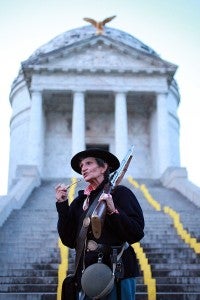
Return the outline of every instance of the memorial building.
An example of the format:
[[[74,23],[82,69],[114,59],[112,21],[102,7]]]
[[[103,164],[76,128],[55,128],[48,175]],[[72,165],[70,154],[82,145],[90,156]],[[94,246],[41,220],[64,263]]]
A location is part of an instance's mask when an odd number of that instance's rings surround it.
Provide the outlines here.
[[[26,61],[22,62],[19,72],[11,87],[10,98],[12,113],[10,124],[10,150],[8,194],[0,198],[0,257],[1,285],[0,300],[22,300],[27,299],[60,300],[62,284],[67,272],[74,268],[74,253],[58,240],[57,223],[57,213],[55,205],[55,186],[60,182],[70,185],[68,197],[70,203],[78,191],[85,188],[85,182],[77,180],[77,174],[73,173],[70,165],[71,157],[76,153],[90,147],[98,147],[109,150],[122,160],[130,147],[134,146],[133,158],[123,179],[123,185],[127,186],[134,192],[143,210],[145,221],[145,236],[140,242],[133,245],[140,268],[141,276],[137,278],[136,299],[141,300],[148,299],[155,300],[200,299],[200,236],[198,227],[200,211],[200,189],[188,180],[186,168],[180,166],[179,132],[180,126],[177,113],[180,100],[178,88],[174,78],[177,66],[163,59],[152,49],[128,33],[92,21],[92,25],[88,25],[65,32],[38,48]]]
[[[130,146],[134,144],[134,158],[129,168],[129,172],[136,178],[159,178],[166,169],[171,166],[180,167],[179,148],[179,121],[177,113],[180,97],[174,77],[177,66],[163,59],[152,49],[128,33],[106,26],[100,34],[93,25],[89,25],[68,31],[56,37],[35,51],[27,60],[22,63],[20,71],[16,79],[13,83],[10,95],[10,101],[12,108],[12,115],[10,125],[11,130],[9,187],[15,179],[16,170],[19,165],[34,166],[38,169],[41,179],[71,177],[70,157],[77,152],[90,147],[96,146],[109,150],[122,159]]]

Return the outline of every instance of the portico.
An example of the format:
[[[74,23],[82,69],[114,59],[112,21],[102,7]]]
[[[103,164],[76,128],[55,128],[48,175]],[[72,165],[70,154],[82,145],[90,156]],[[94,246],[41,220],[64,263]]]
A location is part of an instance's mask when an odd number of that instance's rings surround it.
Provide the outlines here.
[[[128,149],[133,144],[135,147],[135,155],[137,155],[137,162],[134,162],[133,169],[139,173],[142,168],[144,176],[155,176],[164,170],[170,162],[170,157],[167,120],[168,114],[166,107],[167,95],[163,94],[144,93],[134,94],[134,92],[114,91],[110,92],[84,91],[76,91],[57,93],[48,91],[47,95],[46,93],[37,91],[32,93],[32,102],[30,120],[29,149],[27,159],[27,164],[32,165],[37,165],[41,173],[45,177],[54,169],[53,165],[57,159],[58,170],[53,173],[63,170],[58,175],[60,177],[64,176],[63,171],[70,173],[69,164],[66,171],[67,163],[63,156],[66,153],[61,149],[68,149],[69,157],[91,145],[105,146],[122,160]],[[56,106],[56,100],[60,99]],[[152,167],[152,159],[155,163]],[[143,137],[145,143],[141,142]],[[151,174],[147,171],[151,169]],[[65,167],[61,168],[62,163]]]

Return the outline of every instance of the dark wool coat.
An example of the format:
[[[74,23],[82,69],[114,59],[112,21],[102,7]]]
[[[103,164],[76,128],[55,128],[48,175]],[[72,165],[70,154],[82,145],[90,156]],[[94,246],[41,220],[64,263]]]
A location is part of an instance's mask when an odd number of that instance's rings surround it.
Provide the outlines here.
[[[143,213],[138,201],[132,191],[125,186],[119,185],[114,190],[112,193],[113,200],[116,208],[120,214],[115,213],[110,215],[106,215],[101,237],[98,240],[94,238],[91,228],[89,227],[87,238],[96,241],[97,243],[110,246],[115,245],[121,245],[125,242],[132,244],[141,240],[144,235],[143,231],[144,227],[144,222]],[[58,214],[58,232],[61,239],[62,243],[70,248],[76,248],[76,238],[81,226],[80,222],[83,218],[83,213],[86,214],[83,210],[83,203],[86,197],[82,189],[69,207],[68,201],[60,202],[56,203]],[[124,251],[122,258],[124,269],[124,274],[123,278],[135,277],[139,275],[137,260],[133,248],[130,246]],[[98,253],[91,251],[85,253],[85,265],[86,267],[91,264],[97,262]],[[89,199],[91,204],[105,184],[102,183],[96,190],[91,192]],[[103,258],[103,262],[110,266],[112,268],[110,257],[110,253],[106,253]],[[81,261],[78,270],[78,277],[80,282],[81,273],[83,266],[83,261]]]

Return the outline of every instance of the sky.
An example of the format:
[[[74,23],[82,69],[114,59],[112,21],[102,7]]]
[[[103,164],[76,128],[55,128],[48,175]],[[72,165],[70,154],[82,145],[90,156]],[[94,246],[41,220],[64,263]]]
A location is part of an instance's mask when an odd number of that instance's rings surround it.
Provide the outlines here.
[[[107,17],[117,15],[107,26],[124,31],[132,35],[156,51],[161,58],[177,65],[178,69],[175,76],[179,89],[181,100],[178,111],[180,123],[180,150],[181,166],[187,169],[189,180],[200,187],[199,164],[200,143],[198,139],[200,126],[200,61],[199,57],[200,49],[200,0],[92,0],[14,0],[0,0],[0,84],[0,195],[7,194],[7,187],[9,160],[10,136],[9,124],[12,111],[9,101],[9,95],[12,83],[18,73],[21,62],[25,60],[38,48],[63,32],[89,24],[82,19],[86,16],[100,21]]]

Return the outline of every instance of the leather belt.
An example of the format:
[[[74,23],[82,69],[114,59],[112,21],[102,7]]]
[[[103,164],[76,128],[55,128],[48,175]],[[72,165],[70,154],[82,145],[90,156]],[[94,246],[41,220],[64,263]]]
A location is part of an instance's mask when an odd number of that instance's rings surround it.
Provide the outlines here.
[[[91,251],[100,252],[107,253],[111,252],[111,246],[103,244],[99,244],[93,240],[88,240],[87,242],[86,251],[89,251],[87,252]]]
[[[123,244],[119,246],[111,246],[103,244],[99,244],[93,240],[88,240],[87,243],[86,247],[86,251],[93,251],[102,252],[100,251],[105,252],[111,252],[113,248],[119,249],[119,253],[124,245],[124,244]],[[124,250],[128,248],[129,246],[128,242],[127,244],[126,242],[125,245]]]

